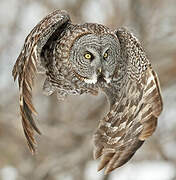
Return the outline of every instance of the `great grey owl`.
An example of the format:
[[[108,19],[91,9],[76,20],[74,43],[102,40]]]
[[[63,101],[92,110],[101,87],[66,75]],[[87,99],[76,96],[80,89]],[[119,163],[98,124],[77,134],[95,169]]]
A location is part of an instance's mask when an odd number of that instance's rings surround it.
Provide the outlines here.
[[[124,28],[119,28],[114,31],[103,25],[94,23],[76,24],[72,24],[67,11],[57,10],[48,15],[34,27],[26,39],[22,50],[13,68],[13,75],[14,79],[18,78],[20,97],[20,108],[22,119],[22,123],[30,150],[35,154],[36,142],[34,138],[34,131],[40,134],[40,131],[36,125],[32,115],[36,115],[36,111],[32,103],[32,91],[34,80],[36,73],[44,73],[46,77],[43,88],[46,94],[50,96],[53,92],[57,92],[58,99],[62,99],[68,95],[80,95],[86,93],[97,94],[99,90],[103,91],[106,95],[110,105],[110,109],[106,116],[99,122],[99,125],[93,137],[94,143],[94,159],[101,157],[101,161],[98,170],[106,167],[105,174],[121,166],[129,160],[148,137],[155,131],[157,123],[157,119],[162,110],[162,100],[160,92],[159,84],[156,73],[154,72],[148,59],[140,43],[134,35]]]

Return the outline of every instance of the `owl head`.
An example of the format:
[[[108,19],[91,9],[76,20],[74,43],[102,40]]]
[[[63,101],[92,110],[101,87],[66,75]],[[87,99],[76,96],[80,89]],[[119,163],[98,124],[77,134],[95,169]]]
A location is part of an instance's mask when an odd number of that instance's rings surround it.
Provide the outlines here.
[[[120,57],[120,44],[117,37],[112,33],[97,33],[96,31],[93,33],[88,33],[77,37],[72,45],[70,52],[70,61],[72,64],[73,69],[75,73],[83,79],[85,83],[94,84],[102,81],[109,84],[112,79],[114,72]]]

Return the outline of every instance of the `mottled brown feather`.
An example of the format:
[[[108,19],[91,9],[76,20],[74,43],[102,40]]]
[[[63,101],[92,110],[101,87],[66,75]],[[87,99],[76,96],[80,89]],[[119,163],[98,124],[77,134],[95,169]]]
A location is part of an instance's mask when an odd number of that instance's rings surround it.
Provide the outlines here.
[[[63,24],[68,24],[70,21],[69,15],[64,11],[56,10],[48,15],[41,21],[36,25],[27,37],[24,44],[23,48],[14,66],[12,73],[15,81],[18,76],[19,89],[20,93],[20,110],[22,118],[22,123],[24,131],[25,136],[26,136],[29,147],[32,153],[35,153],[36,149],[36,142],[34,136],[34,129],[38,134],[42,134],[41,133],[36,124],[33,116],[34,116],[38,115],[32,103],[32,93],[34,82],[35,76],[38,71],[37,67],[42,65],[40,55],[42,48],[47,42],[48,40],[54,32],[60,28]]]
[[[121,55],[127,63],[127,72],[124,78],[124,85],[121,89],[121,98],[117,100],[117,102],[110,107],[110,111],[104,119],[100,121],[99,127],[94,136],[94,142],[95,146],[94,157],[98,159],[101,155],[101,161],[98,170],[100,170],[106,167],[105,174],[106,174],[128,162],[137,150],[149,136],[151,136],[155,130],[157,125],[157,119],[160,114],[162,110],[162,100],[160,92],[159,83],[155,73],[152,68],[148,60],[142,47],[136,38],[130,33],[126,29],[122,28],[122,29],[117,30],[117,36],[121,44]],[[111,148],[111,152],[109,152]]]

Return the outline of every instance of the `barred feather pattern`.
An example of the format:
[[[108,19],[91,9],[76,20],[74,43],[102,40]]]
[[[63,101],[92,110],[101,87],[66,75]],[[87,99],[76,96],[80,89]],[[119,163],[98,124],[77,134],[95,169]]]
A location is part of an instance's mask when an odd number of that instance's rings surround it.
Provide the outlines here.
[[[110,111],[104,119],[100,121],[99,126],[97,130],[94,135],[94,145],[95,143],[94,157],[95,159],[101,157],[101,161],[99,165],[98,170],[100,170],[106,167],[105,174],[107,174],[113,170],[121,166],[129,160],[148,137],[152,135],[156,128],[157,124],[157,119],[160,114],[162,110],[162,101],[160,93],[160,89],[156,73],[153,70],[145,54],[145,53],[137,39],[130,33],[126,29],[122,28],[117,31],[117,35],[120,41],[121,45],[122,57],[125,62],[126,60],[127,67],[126,74],[125,74],[121,83],[122,84],[119,97],[114,104],[110,107]]]
[[[33,115],[37,115],[37,113],[32,103],[32,90],[34,83],[34,79],[37,72],[38,68],[42,66],[40,55],[42,47],[44,46],[51,35],[55,30],[65,23],[67,23],[70,21],[69,17],[65,11],[56,10],[47,16],[40,22],[36,25],[27,37],[24,44],[23,48],[14,66],[12,73],[15,81],[18,75],[18,80],[20,95],[20,110],[22,118],[22,123],[24,131],[24,133],[27,139],[28,145],[32,153],[35,153],[36,149],[36,142],[34,136],[34,130],[39,134],[41,134],[40,130],[37,127],[35,122],[33,118]]]

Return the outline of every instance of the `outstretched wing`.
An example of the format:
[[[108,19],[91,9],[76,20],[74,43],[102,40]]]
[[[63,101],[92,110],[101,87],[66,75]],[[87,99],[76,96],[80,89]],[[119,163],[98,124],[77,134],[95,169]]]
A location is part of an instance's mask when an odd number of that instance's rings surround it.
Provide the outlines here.
[[[129,160],[148,137],[152,135],[156,128],[157,123],[157,119],[160,114],[162,110],[162,99],[160,93],[159,84],[156,73],[153,70],[145,54],[143,49],[137,39],[129,32],[126,29],[122,28],[117,30],[116,34],[120,42],[121,48],[121,55],[124,61],[126,61],[126,73],[122,80],[124,85],[121,88],[120,100],[118,99],[116,103],[111,107],[110,106],[110,111],[104,119],[100,121],[99,127],[94,136],[94,142],[95,146],[94,157],[97,158],[101,156],[101,161],[98,170],[100,170],[106,166],[105,174],[106,174],[117,168],[121,166]]]
[[[35,75],[39,70],[40,67],[44,67],[41,60],[41,52],[43,47],[48,43],[50,43],[51,38],[54,33],[61,33],[70,21],[69,15],[64,11],[56,10],[48,15],[41,21],[36,25],[30,33],[25,40],[24,46],[14,66],[12,74],[15,81],[18,75],[18,80],[20,96],[20,110],[22,118],[22,123],[25,135],[30,149],[32,153],[35,153],[35,148],[36,142],[34,136],[34,130],[39,134],[41,134],[39,129],[38,129],[34,120],[32,116],[37,114],[35,109],[32,103],[32,90],[34,82]]]

